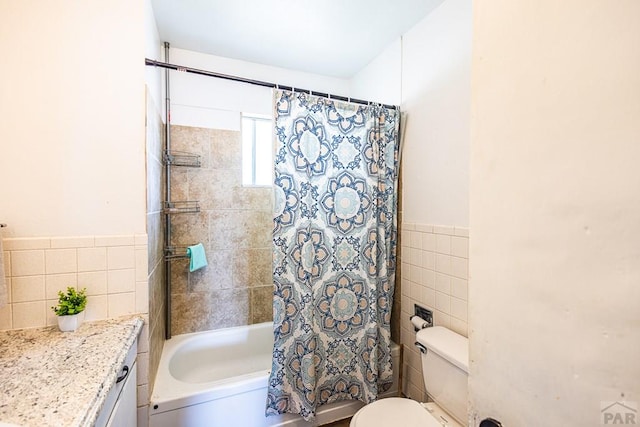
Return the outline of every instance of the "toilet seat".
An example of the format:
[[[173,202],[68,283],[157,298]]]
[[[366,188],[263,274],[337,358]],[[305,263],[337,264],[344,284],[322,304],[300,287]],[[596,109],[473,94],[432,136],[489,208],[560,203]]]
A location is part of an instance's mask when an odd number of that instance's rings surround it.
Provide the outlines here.
[[[382,399],[367,405],[360,409],[353,417],[349,427],[393,427],[397,426],[408,427],[442,427],[442,424],[435,419],[421,404],[412,399],[395,397]]]

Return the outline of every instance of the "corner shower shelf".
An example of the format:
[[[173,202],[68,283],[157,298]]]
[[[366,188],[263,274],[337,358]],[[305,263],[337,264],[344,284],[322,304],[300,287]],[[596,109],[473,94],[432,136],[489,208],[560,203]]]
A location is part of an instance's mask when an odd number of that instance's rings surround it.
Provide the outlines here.
[[[190,213],[196,213],[200,212],[200,207],[198,201],[172,201],[170,202],[164,202],[164,213],[167,214]]]
[[[173,166],[200,167],[201,167],[201,156],[197,154],[190,153],[178,151],[164,151],[164,160],[165,164]]]
[[[168,246],[164,248],[164,257],[165,261],[169,261],[183,259],[188,259],[189,257],[187,254],[187,246]]]

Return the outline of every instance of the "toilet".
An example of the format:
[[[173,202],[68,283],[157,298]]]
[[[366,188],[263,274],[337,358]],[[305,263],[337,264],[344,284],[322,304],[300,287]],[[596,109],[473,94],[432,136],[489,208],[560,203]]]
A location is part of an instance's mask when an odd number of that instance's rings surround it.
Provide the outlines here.
[[[436,326],[422,329],[416,333],[416,346],[420,349],[423,378],[427,394],[433,402],[422,403],[406,398],[389,398],[381,399],[365,406],[354,415],[350,423],[350,427],[440,427],[444,426],[457,427],[467,426],[468,339],[444,327]]]

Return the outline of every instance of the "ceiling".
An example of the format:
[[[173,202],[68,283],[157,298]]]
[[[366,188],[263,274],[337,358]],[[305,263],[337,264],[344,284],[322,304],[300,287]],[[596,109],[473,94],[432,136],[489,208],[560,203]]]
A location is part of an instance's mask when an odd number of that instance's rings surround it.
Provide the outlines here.
[[[195,0],[152,0],[156,20],[161,40],[170,42],[172,47],[290,69],[343,78],[350,78],[364,67],[391,43],[445,0]]]

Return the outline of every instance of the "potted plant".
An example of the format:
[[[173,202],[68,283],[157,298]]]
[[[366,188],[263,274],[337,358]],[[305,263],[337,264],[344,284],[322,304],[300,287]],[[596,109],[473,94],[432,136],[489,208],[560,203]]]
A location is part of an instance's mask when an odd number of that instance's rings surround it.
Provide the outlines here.
[[[66,293],[59,291],[58,294],[58,305],[51,307],[58,317],[58,325],[60,330],[64,332],[69,331],[75,331],[80,325],[84,318],[84,312],[87,300],[86,292],[86,288],[84,288],[79,291],[72,287],[68,287]]]

